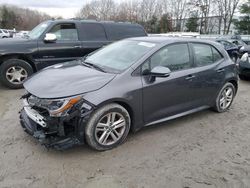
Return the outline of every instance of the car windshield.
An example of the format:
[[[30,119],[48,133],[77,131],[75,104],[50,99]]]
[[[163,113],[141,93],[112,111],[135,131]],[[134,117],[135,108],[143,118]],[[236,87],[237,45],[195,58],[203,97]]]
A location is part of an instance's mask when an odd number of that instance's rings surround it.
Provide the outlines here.
[[[135,62],[149,51],[156,45],[155,43],[138,41],[130,40],[124,40],[117,42],[110,45],[88,56],[84,61],[95,65],[103,68],[105,71],[115,73],[119,73],[123,71],[129,67]]]
[[[31,31],[30,31],[28,35],[30,37],[28,38],[34,39],[38,39],[44,31],[45,31],[49,24],[49,22],[44,22],[42,23],[37,26]]]

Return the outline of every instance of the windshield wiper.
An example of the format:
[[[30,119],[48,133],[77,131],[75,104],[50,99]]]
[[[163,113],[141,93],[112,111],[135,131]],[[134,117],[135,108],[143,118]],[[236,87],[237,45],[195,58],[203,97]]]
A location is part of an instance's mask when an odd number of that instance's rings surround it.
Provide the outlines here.
[[[82,64],[88,67],[94,68],[102,72],[106,72],[102,67],[92,63],[86,61],[82,61]]]

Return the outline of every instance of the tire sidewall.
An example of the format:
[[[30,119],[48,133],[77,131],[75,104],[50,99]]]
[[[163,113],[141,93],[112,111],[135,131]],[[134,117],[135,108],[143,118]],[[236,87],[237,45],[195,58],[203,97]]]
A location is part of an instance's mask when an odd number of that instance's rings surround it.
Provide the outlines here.
[[[222,113],[220,112],[224,112],[226,111],[230,108],[233,102],[236,92],[236,91],[235,87],[232,83],[228,82],[225,84],[224,85],[220,91],[216,99],[216,104],[215,109],[216,111]],[[233,97],[231,102],[229,106],[225,109],[221,109],[220,104],[220,98],[222,93],[227,87],[231,87],[233,91]]]
[[[13,84],[8,81],[6,77],[6,72],[10,67],[15,66],[19,66],[26,70],[28,75],[28,77],[32,75],[33,74],[33,70],[30,64],[23,60],[19,59],[12,58],[14,59],[10,59],[6,60],[1,64],[0,69],[0,79],[3,84],[8,87],[12,89],[18,89],[23,87],[23,84]]]
[[[130,116],[127,110],[121,106],[117,104],[110,104],[102,107],[95,111],[91,117],[90,118],[86,126],[85,131],[86,140],[88,144],[88,145],[94,149],[101,151],[112,149],[118,146],[124,142],[128,134],[130,129],[131,121]],[[125,130],[123,135],[116,143],[109,145],[108,146],[99,144],[100,143],[96,140],[95,133],[96,128],[97,124],[101,118],[111,112],[117,112],[121,114],[122,114],[125,119],[126,125]]]

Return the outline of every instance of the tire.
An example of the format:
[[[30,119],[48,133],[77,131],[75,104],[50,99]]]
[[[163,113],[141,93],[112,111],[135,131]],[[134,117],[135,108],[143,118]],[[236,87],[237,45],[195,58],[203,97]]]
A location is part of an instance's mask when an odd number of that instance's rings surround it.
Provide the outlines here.
[[[122,106],[115,103],[113,103],[104,106],[96,110],[92,116],[90,118],[87,124],[85,129],[85,133],[86,141],[90,147],[94,149],[99,151],[103,151],[112,149],[116,147],[124,142],[128,134],[130,129],[131,121],[130,116],[127,110],[123,107]],[[112,119],[114,118],[113,122],[118,123],[119,121],[122,123],[116,124],[123,127],[116,127],[118,128],[113,127],[115,131],[111,129],[114,124],[113,124],[108,121],[109,116],[111,120]],[[113,138],[114,134],[117,138],[116,142]],[[119,133],[121,134],[116,134]]]
[[[26,78],[33,74],[33,70],[30,64],[23,60],[19,59],[7,59],[1,64],[0,69],[0,81],[7,87],[13,89],[18,89],[23,87],[23,83]],[[15,71],[17,74],[14,76],[13,77]],[[10,80],[14,79],[13,80],[13,81]]]
[[[222,88],[219,93],[217,97],[216,98],[214,109],[217,112],[221,113],[227,111],[230,107],[231,106],[235,96],[236,92],[235,86],[231,83],[227,82]],[[226,94],[227,92],[228,94],[228,95]],[[227,100],[225,100],[226,97]],[[223,99],[224,98],[224,101]]]

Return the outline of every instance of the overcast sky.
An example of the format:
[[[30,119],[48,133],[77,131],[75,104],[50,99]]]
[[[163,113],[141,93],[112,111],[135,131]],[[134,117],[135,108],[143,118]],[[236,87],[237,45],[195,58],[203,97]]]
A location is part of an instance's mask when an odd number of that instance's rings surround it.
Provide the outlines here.
[[[85,1],[85,3],[91,0],[0,0],[0,4],[8,4],[15,5],[21,7],[33,9],[43,12],[44,12],[52,16],[61,16],[65,18],[71,18],[75,16],[75,15],[80,9],[83,5]]]

